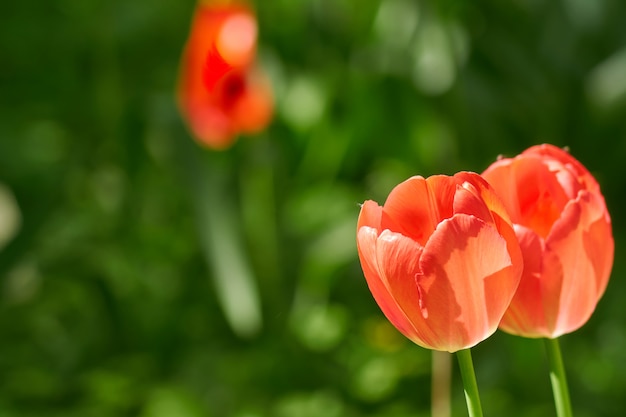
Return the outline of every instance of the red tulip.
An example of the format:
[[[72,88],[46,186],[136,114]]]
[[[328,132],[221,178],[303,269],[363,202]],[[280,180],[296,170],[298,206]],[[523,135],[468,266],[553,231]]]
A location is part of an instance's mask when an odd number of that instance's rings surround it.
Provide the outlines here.
[[[198,3],[191,29],[181,63],[178,90],[179,107],[193,134],[200,142],[214,149],[223,149],[230,146],[239,133],[257,133],[268,125],[273,112],[273,100],[269,80],[260,70],[254,67],[254,60],[256,52],[257,26],[254,14],[246,5],[213,0]]]
[[[366,201],[361,208],[357,229],[357,242],[360,261],[370,290],[384,314],[398,330],[415,343],[426,348],[453,352],[473,346],[494,333],[519,283],[522,270],[521,253],[507,214],[492,188],[476,173],[462,172],[452,176],[413,177],[395,187],[382,207],[372,201]]]
[[[607,285],[613,261],[614,249],[610,218],[598,184],[585,167],[565,151],[551,145],[541,145],[532,147],[513,159],[501,159],[490,166],[482,175],[499,194],[511,217],[523,254],[525,267],[520,285],[500,326],[504,331],[521,336],[554,338],[578,329],[588,320]]]

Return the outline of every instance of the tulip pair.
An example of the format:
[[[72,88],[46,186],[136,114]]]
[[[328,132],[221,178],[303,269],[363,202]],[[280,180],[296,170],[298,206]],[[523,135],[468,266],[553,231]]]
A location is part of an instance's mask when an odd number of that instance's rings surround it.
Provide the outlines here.
[[[481,176],[464,171],[453,176],[413,177],[397,186],[382,207],[370,200],[363,204],[357,225],[357,242],[360,261],[370,290],[384,314],[397,329],[418,345],[432,349],[454,352],[471,347],[488,337],[499,327],[507,332],[521,336],[554,338],[577,329],[588,320],[607,285],[613,260],[614,247],[610,219],[598,184],[587,170],[567,152],[550,145],[540,145],[529,149],[513,159],[501,159],[490,166]]]
[[[252,10],[246,5],[234,2],[214,0],[200,2],[197,7],[184,53],[181,62],[178,90],[178,101],[181,112],[194,136],[204,145],[214,149],[223,149],[231,145],[237,135],[241,133],[255,133],[265,128],[271,119],[273,108],[273,99],[268,79],[255,65],[257,33],[257,23]]]

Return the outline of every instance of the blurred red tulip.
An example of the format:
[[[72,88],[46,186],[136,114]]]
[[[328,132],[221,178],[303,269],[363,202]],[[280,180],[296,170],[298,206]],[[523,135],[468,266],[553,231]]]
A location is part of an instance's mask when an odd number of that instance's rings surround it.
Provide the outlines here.
[[[521,336],[554,338],[578,329],[589,319],[606,288],[613,262],[614,244],[610,218],[598,184],[585,167],[567,152],[554,146],[546,144],[532,147],[513,159],[502,159],[494,163],[482,174],[499,194],[511,217],[523,253],[525,266],[520,286],[500,326],[504,331]]]
[[[372,201],[366,201],[361,208],[357,229],[357,239],[359,258],[370,290],[384,314],[398,330],[415,343],[426,348],[453,352],[474,346],[494,333],[518,285],[523,267],[520,249],[506,211],[489,185],[477,173],[462,172],[452,176],[413,177],[395,187],[382,207]]]
[[[231,145],[239,133],[255,133],[264,129],[270,122],[273,111],[273,99],[269,80],[260,70],[254,67],[254,60],[256,52],[257,26],[255,16],[249,7],[239,3],[213,0],[198,3],[190,33],[181,62],[178,89],[178,101],[181,112],[194,136],[202,143],[214,149],[224,149]]]

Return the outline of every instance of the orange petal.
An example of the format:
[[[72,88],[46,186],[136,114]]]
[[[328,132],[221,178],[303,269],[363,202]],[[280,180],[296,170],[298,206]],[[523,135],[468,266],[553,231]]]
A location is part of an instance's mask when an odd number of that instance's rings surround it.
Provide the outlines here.
[[[232,111],[232,117],[235,124],[241,132],[250,134],[259,132],[266,128],[270,122],[273,114],[273,99],[271,87],[268,79],[258,71],[248,75],[244,91],[239,96],[235,102]]]
[[[472,185],[476,195],[483,201],[486,206],[492,213],[492,215],[500,218],[509,224],[512,224],[506,207],[492,186],[481,176],[472,172],[461,172],[454,175],[454,177],[459,179]],[[469,189],[471,188],[467,187],[465,188]]]
[[[561,212],[570,198],[561,184],[565,179],[559,177],[570,175],[565,171],[553,171],[545,161],[533,156],[518,156],[508,165],[502,161],[498,161],[498,168],[488,169],[483,175],[496,191],[510,211],[513,222],[529,227],[545,239],[553,224],[559,217]]]
[[[213,93],[227,75],[235,69],[227,62],[226,62],[214,45],[210,45],[207,50],[197,51],[204,54],[204,61],[201,66],[202,72],[202,80],[204,89],[209,93]]]
[[[561,284],[556,293],[548,294],[549,301],[558,306],[558,316],[548,318],[553,320],[552,337],[557,337],[575,330],[582,326],[588,319],[595,308],[597,301],[597,290],[594,277],[595,273],[592,264],[586,254],[583,240],[582,208],[579,203],[571,202],[565,209],[563,213],[546,242],[546,254],[551,256],[546,258],[546,264],[553,259],[552,263],[558,263],[562,272],[562,277],[555,277],[545,274],[542,279],[546,284],[560,278]]]
[[[614,259],[614,240],[612,233],[611,222],[607,212],[606,216],[601,216],[594,222],[592,222],[584,233],[583,239],[587,256],[591,261],[595,270],[596,284],[596,289],[598,298],[602,296],[608,284]]]
[[[380,233],[381,224],[382,208],[375,202],[371,200],[366,200],[361,207],[357,223],[357,231],[361,229],[363,226],[367,226],[371,228],[375,229]]]
[[[472,215],[488,223],[492,223],[493,221],[491,213],[484,201],[480,196],[480,192],[469,182],[465,182],[461,185],[458,185],[454,198],[453,209],[455,214],[465,214]]]
[[[557,160],[570,170],[572,171],[584,188],[595,193],[600,193],[600,188],[597,182],[585,167],[568,152],[551,144],[540,144],[532,147],[523,152],[522,155],[536,155],[544,158],[547,157]]]
[[[543,303],[547,295],[543,273],[544,242],[535,232],[525,226],[516,226],[515,230],[523,256],[523,274],[516,292],[500,324],[500,328],[509,333],[526,337],[550,337],[552,333],[551,328],[547,322],[547,317],[556,315],[558,311],[558,302],[547,303],[548,311]],[[560,288],[560,281],[553,283],[555,287]],[[562,274],[552,274],[555,278],[559,278]]]
[[[235,139],[236,132],[230,118],[219,107],[208,104],[207,105],[194,107],[190,108],[188,112],[188,122],[194,136],[202,143],[213,149],[220,150],[229,147]]]
[[[545,238],[548,234],[552,226],[569,200],[569,196],[565,193],[556,177],[541,160],[533,158],[515,160],[515,171],[520,209],[522,218],[520,224],[528,226],[541,236]]]
[[[445,176],[432,176],[427,180],[420,176],[416,176],[409,179],[395,187],[389,195],[383,209],[382,227],[402,234],[424,245],[440,220],[452,216],[452,202],[456,185],[453,178]]]
[[[421,249],[412,241],[398,234],[387,231],[383,232],[379,240],[377,229],[364,226],[359,228],[357,235],[357,246],[361,265],[371,293],[386,317],[401,333],[414,342],[420,344],[420,334],[411,321],[419,311],[409,303],[406,310],[402,309],[395,297],[398,293],[399,288],[406,287],[408,297],[413,297],[413,302],[417,305],[416,287],[414,281],[415,270],[410,269],[417,266]]]
[[[512,266],[511,273],[514,275],[521,277],[524,269],[524,259],[516,233],[514,226],[509,223],[508,219],[503,219],[497,212],[491,212],[494,220],[494,224],[499,234],[505,239]]]
[[[598,226],[598,221],[605,221],[603,216],[598,217],[598,207],[595,200],[598,197],[586,192],[581,192],[581,197],[567,205],[561,217],[556,223],[546,242],[546,254],[552,254],[563,270],[562,284],[558,296],[559,312],[556,318],[552,337],[556,337],[576,330],[586,323],[593,312],[601,295],[608,281],[608,276],[613,255],[613,240],[611,235],[605,235],[609,228],[605,226]]]
[[[438,223],[445,219],[449,218],[453,216],[453,205],[455,190],[456,192],[458,182],[456,178],[443,175],[435,175],[426,179],[426,180],[430,194],[430,204],[434,204],[433,211],[437,213],[437,219]]]
[[[518,223],[521,219],[520,208],[518,201],[517,186],[513,165],[513,159],[500,159],[489,166],[481,175],[492,187],[506,209],[506,211],[514,223]]]
[[[494,333],[519,283],[519,270],[513,267],[507,248],[507,243],[494,227],[471,215],[458,214],[441,223],[426,245],[420,261],[420,265],[423,273],[417,280],[423,308],[428,314],[426,321],[428,326],[438,338],[432,343],[442,350],[455,351],[473,346]]]
[[[614,259],[614,241],[612,233],[611,221],[605,205],[604,198],[599,194],[582,191],[576,200],[582,205],[581,220],[583,231],[583,235],[582,239],[587,257],[593,265],[598,299],[603,294],[608,282]]]

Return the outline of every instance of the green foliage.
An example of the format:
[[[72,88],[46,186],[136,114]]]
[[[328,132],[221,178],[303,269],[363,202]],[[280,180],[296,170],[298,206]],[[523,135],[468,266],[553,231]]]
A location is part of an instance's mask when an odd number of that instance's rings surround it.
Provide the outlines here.
[[[256,3],[260,26],[260,59],[273,79],[278,111],[271,127],[258,137],[241,138],[232,149],[220,154],[201,149],[191,140],[179,118],[173,96],[179,58],[194,7],[193,1],[101,1],[61,0],[54,2],[6,2],[0,8],[0,183],[0,227],[11,226],[0,246],[0,416],[74,416],[397,417],[429,415],[430,355],[403,339],[384,319],[368,291],[356,257],[354,230],[360,203],[369,198],[382,202],[392,186],[410,176],[482,170],[500,154],[513,155],[541,141],[567,147],[598,177],[613,217],[617,251],[613,279],[594,316],[583,329],[561,340],[575,414],[581,416],[622,415],[626,377],[626,317],[622,295],[624,224],[619,214],[625,211],[623,157],[626,153],[625,2],[610,0],[422,1],[402,0],[263,0]],[[529,417],[554,414],[543,344],[498,333],[472,351],[485,414]],[[454,375],[453,414],[466,412],[458,373]]]

